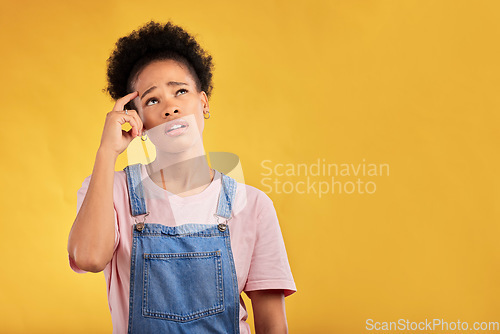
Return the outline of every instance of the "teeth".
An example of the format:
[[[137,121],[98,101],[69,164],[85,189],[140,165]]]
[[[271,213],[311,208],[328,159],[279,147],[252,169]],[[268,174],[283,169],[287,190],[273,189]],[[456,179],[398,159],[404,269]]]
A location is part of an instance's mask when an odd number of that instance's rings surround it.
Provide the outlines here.
[[[179,124],[175,124],[177,125],[172,126],[170,130],[174,130],[183,126]]]

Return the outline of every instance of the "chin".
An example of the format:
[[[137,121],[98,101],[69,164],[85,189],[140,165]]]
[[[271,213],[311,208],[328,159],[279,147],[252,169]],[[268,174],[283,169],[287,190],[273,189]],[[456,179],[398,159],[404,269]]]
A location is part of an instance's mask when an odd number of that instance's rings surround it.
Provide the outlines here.
[[[152,143],[155,145],[157,152],[170,153],[180,153],[193,150],[198,147],[201,149],[203,148],[203,144],[200,137],[183,135],[178,137],[173,138],[163,135],[163,138],[151,138]]]

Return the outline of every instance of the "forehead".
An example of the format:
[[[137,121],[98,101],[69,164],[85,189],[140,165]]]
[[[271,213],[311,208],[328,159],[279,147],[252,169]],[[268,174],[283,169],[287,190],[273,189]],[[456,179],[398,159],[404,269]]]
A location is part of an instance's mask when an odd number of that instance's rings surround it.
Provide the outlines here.
[[[138,74],[134,84],[136,90],[146,89],[150,86],[168,82],[171,81],[175,81],[184,82],[190,85],[195,85],[195,82],[187,66],[181,62],[169,59],[167,60],[157,60],[150,63],[143,68]]]

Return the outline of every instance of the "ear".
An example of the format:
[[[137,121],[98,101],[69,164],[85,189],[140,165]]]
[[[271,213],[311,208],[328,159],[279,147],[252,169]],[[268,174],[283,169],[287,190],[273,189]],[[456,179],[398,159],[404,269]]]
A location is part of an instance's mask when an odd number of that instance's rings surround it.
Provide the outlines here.
[[[209,110],[209,105],[208,98],[205,92],[203,91],[200,92],[200,97],[203,108],[203,113],[208,112]]]

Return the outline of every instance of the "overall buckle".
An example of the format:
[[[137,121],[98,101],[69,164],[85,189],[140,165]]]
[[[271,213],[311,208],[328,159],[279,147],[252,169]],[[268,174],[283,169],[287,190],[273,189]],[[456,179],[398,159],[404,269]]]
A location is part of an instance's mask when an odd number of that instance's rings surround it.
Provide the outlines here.
[[[137,219],[134,218],[136,224],[135,225],[135,229],[140,232],[142,232],[144,230],[145,226],[146,218],[150,213],[151,212],[147,212],[144,216],[144,218],[142,222],[137,222]]]
[[[228,221],[233,217],[226,218],[222,216],[220,216],[216,214],[214,214],[215,219],[216,217],[217,222],[217,226],[219,230],[219,231],[223,232],[227,229],[228,225]],[[220,222],[220,218],[224,218],[225,220],[224,222]]]

